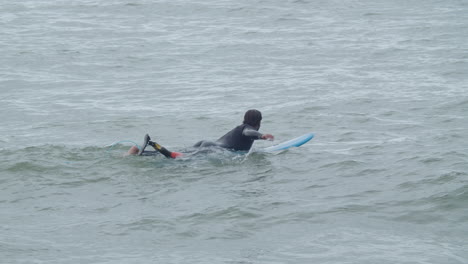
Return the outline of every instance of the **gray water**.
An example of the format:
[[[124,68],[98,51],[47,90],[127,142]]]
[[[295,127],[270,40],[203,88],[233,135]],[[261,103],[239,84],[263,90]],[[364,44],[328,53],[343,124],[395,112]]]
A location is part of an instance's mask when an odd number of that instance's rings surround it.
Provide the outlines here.
[[[340,1],[184,0],[162,1],[136,0],[97,1],[29,0],[0,2],[0,263],[393,263],[468,263],[468,2],[452,0]],[[145,132],[171,150],[184,150],[201,139],[214,140],[242,122],[243,113],[253,107],[263,112],[262,132],[274,134],[278,143],[312,131],[317,136],[304,146],[273,154],[255,152],[245,155],[221,152],[174,160],[157,157],[122,157],[132,142],[111,143],[127,140],[141,144]],[[272,146],[273,142],[255,142],[254,149]]]

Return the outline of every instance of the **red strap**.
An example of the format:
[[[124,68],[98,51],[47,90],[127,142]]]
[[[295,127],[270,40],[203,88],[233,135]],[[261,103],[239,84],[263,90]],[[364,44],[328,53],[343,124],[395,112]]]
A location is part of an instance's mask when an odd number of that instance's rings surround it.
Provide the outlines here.
[[[171,158],[175,159],[176,158],[182,156],[183,156],[183,154],[178,152],[171,152]]]

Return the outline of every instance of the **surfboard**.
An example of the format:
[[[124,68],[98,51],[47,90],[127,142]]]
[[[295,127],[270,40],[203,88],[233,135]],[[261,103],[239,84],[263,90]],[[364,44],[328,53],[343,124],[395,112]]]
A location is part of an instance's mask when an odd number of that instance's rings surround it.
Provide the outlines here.
[[[288,149],[292,147],[298,147],[306,143],[311,140],[314,136],[314,134],[312,133],[308,133],[299,137],[286,141],[276,145],[264,148],[261,152],[272,152],[284,150]]]

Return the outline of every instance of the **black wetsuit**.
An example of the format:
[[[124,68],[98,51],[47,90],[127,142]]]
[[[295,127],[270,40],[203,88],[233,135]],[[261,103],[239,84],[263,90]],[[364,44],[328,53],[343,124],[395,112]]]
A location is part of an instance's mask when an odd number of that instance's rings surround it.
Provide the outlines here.
[[[197,143],[194,147],[202,147],[217,146],[237,151],[249,151],[253,144],[254,140],[261,139],[262,134],[253,127],[247,124],[243,124],[236,127],[217,140],[216,142],[208,141],[201,141]]]

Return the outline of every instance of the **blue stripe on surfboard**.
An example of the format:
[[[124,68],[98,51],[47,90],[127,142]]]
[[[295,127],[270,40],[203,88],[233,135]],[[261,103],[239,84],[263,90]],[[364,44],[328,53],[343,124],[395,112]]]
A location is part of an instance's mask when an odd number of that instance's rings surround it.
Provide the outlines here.
[[[285,142],[269,147],[263,149],[264,152],[270,152],[284,150],[293,147],[298,147],[306,143],[311,140],[314,136],[314,134],[312,133],[308,133],[306,134],[301,136]]]

